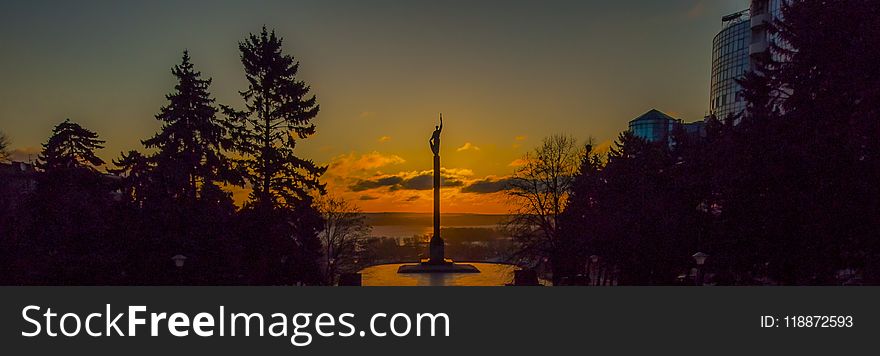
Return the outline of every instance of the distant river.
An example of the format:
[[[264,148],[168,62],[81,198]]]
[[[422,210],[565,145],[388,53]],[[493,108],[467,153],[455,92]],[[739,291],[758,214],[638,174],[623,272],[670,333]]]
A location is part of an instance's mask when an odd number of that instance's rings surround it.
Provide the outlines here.
[[[433,232],[433,227],[429,225],[422,226],[418,225],[382,225],[378,226],[373,226],[372,231],[370,236],[375,237],[406,238],[414,236],[422,236],[430,234]],[[440,228],[475,228],[492,229],[497,228],[497,225],[454,225],[446,226],[444,225]]]
[[[376,237],[405,238],[416,236],[423,236],[432,233],[433,227],[433,215],[429,213],[365,213],[367,223],[373,227],[371,236]],[[505,215],[471,214],[455,213],[457,214],[441,214],[441,228],[481,228],[492,229],[505,219]]]

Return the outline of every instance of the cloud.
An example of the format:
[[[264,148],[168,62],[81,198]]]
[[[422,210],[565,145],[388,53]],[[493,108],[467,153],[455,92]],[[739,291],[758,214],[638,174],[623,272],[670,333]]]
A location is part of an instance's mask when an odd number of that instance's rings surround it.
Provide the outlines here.
[[[338,156],[331,160],[328,170],[328,175],[346,177],[358,173],[362,173],[382,167],[395,164],[400,164],[406,161],[398,155],[384,155],[378,152],[374,151],[360,155],[352,153]]]
[[[687,18],[692,19],[694,19],[700,17],[704,13],[705,9],[705,5],[703,1],[697,1],[695,4],[690,7],[686,14]]]
[[[433,189],[433,172],[426,172],[426,173],[404,180],[400,185],[398,189],[421,190],[426,190]],[[458,187],[464,185],[463,181],[451,176],[446,176],[441,174],[441,187],[445,188],[452,187]]]
[[[609,139],[594,145],[593,150],[595,153],[602,154],[602,155],[607,154],[610,150],[613,144],[613,140]]]
[[[363,111],[359,113],[359,117],[364,118],[375,116],[375,112],[369,111]]]
[[[393,187],[392,186],[392,190],[398,190],[402,189],[413,190],[428,190],[433,188],[433,172],[427,172],[427,174],[424,173],[408,179],[405,179],[400,185]],[[442,185],[442,176],[441,179],[441,187]]]
[[[41,152],[41,148],[37,147],[24,147],[14,149],[9,152],[9,159],[12,161],[28,162],[32,160],[36,161],[40,152]]]
[[[526,140],[527,140],[528,136],[526,135],[518,135],[514,137],[514,139],[516,142],[511,145],[511,148],[515,149],[519,149],[523,145],[520,143]]]
[[[463,176],[465,177],[474,175],[473,171],[469,169],[459,168],[451,168],[441,167],[441,175],[450,176]]]
[[[528,161],[519,157],[508,164],[509,167],[519,167],[524,165],[528,163]]]
[[[391,137],[389,136],[380,136],[377,141],[380,143],[383,143],[391,140]]]
[[[433,189],[433,171],[428,170],[424,171],[417,171],[401,172],[394,174],[380,175],[365,179],[358,179],[348,187],[352,191],[357,192],[382,188],[387,188],[391,191],[411,190],[415,191],[428,190]],[[461,187],[465,185],[466,177],[473,175],[472,171],[465,169],[447,169],[441,168],[441,187],[446,188]]]
[[[464,145],[458,148],[457,149],[458,152],[470,150],[478,151],[481,149],[470,142],[466,142]]]
[[[403,178],[398,176],[387,176],[374,179],[362,179],[349,186],[352,191],[357,192],[373,189],[384,187],[391,187],[399,185],[403,182]]]
[[[348,175],[329,175],[330,171],[323,178],[330,192],[356,202],[369,211],[430,211],[432,204],[433,170],[389,170],[397,160],[390,155],[371,154],[351,154],[339,156],[332,161],[334,172],[353,171]],[[441,167],[440,173],[442,189],[441,193],[441,203],[446,211],[500,213],[506,212],[507,197],[502,193],[507,187],[507,177],[475,176],[472,170],[463,168]],[[381,166],[383,163],[385,168],[366,170],[361,168]]]
[[[509,177],[498,178],[492,177],[487,177],[483,179],[474,181],[465,186],[461,190],[462,193],[487,194],[500,192],[509,189],[511,180]]]

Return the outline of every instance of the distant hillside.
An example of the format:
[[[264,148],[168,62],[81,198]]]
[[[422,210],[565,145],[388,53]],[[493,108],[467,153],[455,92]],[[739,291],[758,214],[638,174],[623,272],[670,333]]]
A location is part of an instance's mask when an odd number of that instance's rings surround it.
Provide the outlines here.
[[[433,226],[433,215],[430,213],[365,213],[367,219],[367,223],[373,226],[387,226],[391,225],[398,226]],[[505,219],[508,215],[496,214],[441,214],[441,224],[444,226],[474,226],[497,225]]]

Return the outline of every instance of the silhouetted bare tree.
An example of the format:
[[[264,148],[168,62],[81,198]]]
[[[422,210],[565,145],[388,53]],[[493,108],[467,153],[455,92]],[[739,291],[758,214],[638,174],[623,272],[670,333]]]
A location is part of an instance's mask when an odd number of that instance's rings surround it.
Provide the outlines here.
[[[357,206],[339,197],[326,196],[318,199],[318,206],[323,218],[324,222],[320,237],[323,243],[324,253],[325,276],[329,285],[335,284],[337,278],[340,273],[355,272],[358,268],[358,255],[365,247],[366,240],[372,228],[366,223],[366,218]]]
[[[4,132],[0,131],[0,162],[4,162],[8,160],[9,158],[9,148],[10,142],[8,138]]]
[[[563,266],[572,251],[568,251],[560,233],[560,217],[565,208],[575,174],[578,172],[582,151],[576,140],[572,137],[563,135],[554,135],[544,139],[541,145],[523,158],[524,164],[518,168],[512,177],[508,192],[513,206],[510,219],[506,224],[506,230],[517,241],[518,247],[515,257],[524,262],[535,265],[542,263],[544,257],[548,258],[549,266],[553,273],[554,282],[558,282],[562,276]]]

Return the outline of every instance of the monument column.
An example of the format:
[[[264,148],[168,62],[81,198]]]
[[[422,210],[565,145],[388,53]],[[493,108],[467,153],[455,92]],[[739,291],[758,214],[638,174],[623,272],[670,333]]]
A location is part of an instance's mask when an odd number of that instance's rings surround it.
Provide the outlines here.
[[[398,269],[398,273],[479,273],[480,271],[472,265],[456,263],[445,258],[445,246],[444,241],[440,235],[440,200],[441,178],[440,151],[440,136],[443,126],[441,113],[440,118],[440,124],[436,127],[429,140],[429,144],[433,154],[433,235],[429,243],[429,258],[421,260],[419,264],[401,265]]]
[[[434,155],[433,170],[433,236],[430,242],[429,250],[430,262],[435,263],[445,263],[445,253],[444,242],[440,235],[440,184],[441,180],[440,171],[440,156],[437,154]]]

